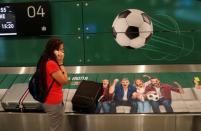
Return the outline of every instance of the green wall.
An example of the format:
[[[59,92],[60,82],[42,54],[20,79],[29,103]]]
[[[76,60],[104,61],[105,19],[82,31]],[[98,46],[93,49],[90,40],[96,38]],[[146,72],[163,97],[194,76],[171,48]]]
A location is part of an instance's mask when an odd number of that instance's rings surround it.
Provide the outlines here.
[[[201,14],[200,16],[201,8],[201,1],[197,0],[92,0],[88,1],[78,0],[49,0],[51,6],[52,20],[52,33],[51,35],[60,37],[65,43],[65,65],[130,65],[141,64],[145,65],[154,64],[201,64]],[[132,8],[139,9],[147,13],[151,17],[154,28],[154,32],[152,38],[144,47],[137,49],[129,49],[119,46],[114,39],[112,35],[112,29],[111,27],[114,19],[121,11]],[[34,66],[40,55],[49,36],[17,37],[4,37],[0,36],[0,66]],[[1,0],[1,3],[26,2],[31,2],[35,0]]]

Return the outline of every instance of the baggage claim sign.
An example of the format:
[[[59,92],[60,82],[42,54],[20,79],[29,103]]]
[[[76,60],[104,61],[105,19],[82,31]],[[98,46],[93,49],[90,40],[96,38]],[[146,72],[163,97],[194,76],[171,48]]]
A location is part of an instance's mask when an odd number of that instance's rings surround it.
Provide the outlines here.
[[[0,4],[0,34],[1,36],[12,35],[23,36],[42,35],[51,35],[51,18],[50,7],[48,2],[32,2],[28,3],[10,3],[4,4],[6,3]]]

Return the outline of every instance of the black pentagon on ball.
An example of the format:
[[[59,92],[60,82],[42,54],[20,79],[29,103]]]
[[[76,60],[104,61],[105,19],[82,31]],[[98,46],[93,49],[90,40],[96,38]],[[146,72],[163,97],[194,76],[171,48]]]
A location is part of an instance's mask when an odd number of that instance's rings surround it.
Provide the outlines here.
[[[134,50],[132,49],[136,49],[130,46],[124,46],[124,48],[130,49]]]
[[[125,18],[132,12],[129,10],[124,10],[126,11],[121,11],[123,12],[119,13],[118,18]]]
[[[151,32],[149,36],[147,36],[146,40],[145,38],[145,43],[147,43],[151,37],[152,35],[152,34]]]
[[[116,39],[117,33],[114,27],[112,27],[112,33],[114,38]]]
[[[126,31],[125,33],[127,37],[130,37],[128,38],[133,39],[139,36],[139,28],[134,26],[129,26]]]
[[[151,21],[150,17],[145,13],[140,14],[142,15],[143,21],[149,24],[150,25],[151,25]]]

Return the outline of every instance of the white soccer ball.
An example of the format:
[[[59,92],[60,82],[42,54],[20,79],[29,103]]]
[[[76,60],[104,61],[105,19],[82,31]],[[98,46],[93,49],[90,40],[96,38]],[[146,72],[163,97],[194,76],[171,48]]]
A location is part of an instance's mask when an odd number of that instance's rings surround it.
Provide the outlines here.
[[[148,41],[151,37],[153,33],[153,27],[151,19],[147,14],[140,10],[134,9],[128,9],[118,14],[118,15],[113,22],[112,28],[113,30],[113,35],[117,43],[121,46],[131,48],[139,48],[144,46]]]
[[[158,94],[154,93],[151,93],[147,95],[147,99],[149,100],[158,101],[159,99],[159,98]]]

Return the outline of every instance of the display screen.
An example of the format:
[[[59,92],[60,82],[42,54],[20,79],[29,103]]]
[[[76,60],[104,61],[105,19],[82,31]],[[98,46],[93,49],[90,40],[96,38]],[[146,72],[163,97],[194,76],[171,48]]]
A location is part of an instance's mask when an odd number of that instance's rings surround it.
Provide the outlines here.
[[[8,35],[29,36],[32,35],[51,35],[51,19],[50,7],[48,2],[31,2],[27,3],[16,3],[0,4],[0,34],[1,36]]]
[[[0,35],[17,35],[16,26],[16,18],[15,13],[12,7],[13,6],[7,5],[9,6],[0,6]]]

